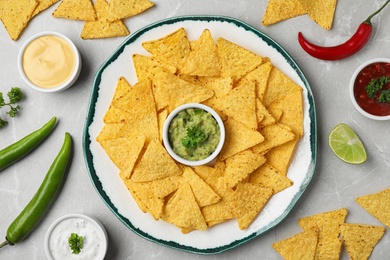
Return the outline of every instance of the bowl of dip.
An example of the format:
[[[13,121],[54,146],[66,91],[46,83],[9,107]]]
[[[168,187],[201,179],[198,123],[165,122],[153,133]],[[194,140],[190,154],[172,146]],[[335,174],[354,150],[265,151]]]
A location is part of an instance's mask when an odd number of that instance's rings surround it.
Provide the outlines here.
[[[188,166],[211,165],[213,163],[223,147],[225,139],[225,130],[223,122],[219,115],[211,108],[205,105],[197,103],[189,103],[178,107],[169,114],[163,126],[163,142],[166,149],[170,156],[178,162]]]
[[[80,73],[82,63],[80,54],[76,46],[69,38],[62,34],[48,31],[36,34],[28,39],[21,47],[18,57],[18,68],[22,78],[33,89],[44,92],[57,92],[67,89],[75,83]]]
[[[368,118],[376,120],[390,120],[390,58],[376,58],[363,63],[357,68],[352,77],[350,84],[350,95],[352,103],[354,106],[360,113]]]
[[[73,259],[103,260],[106,254],[108,243],[108,239],[106,231],[102,224],[97,220],[82,214],[68,214],[57,219],[49,228],[45,236],[44,247],[48,260]],[[73,252],[69,242],[81,242],[82,246],[77,247],[81,250],[77,253]],[[68,239],[72,236],[71,240]]]

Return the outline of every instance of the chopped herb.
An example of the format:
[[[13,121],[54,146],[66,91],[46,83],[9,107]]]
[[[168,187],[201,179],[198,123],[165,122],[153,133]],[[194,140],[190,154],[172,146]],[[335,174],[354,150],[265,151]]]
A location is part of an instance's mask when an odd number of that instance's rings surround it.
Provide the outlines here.
[[[366,87],[366,91],[369,98],[374,99],[376,98],[379,102],[390,102],[390,94],[388,90],[389,89],[383,90],[382,90],[385,85],[389,83],[390,83],[390,78],[387,76],[383,76],[381,77],[372,79],[368,85]]]
[[[70,238],[69,236],[68,241],[71,251],[72,249],[72,254],[78,254],[80,253],[82,248],[83,248],[84,239],[83,236],[79,236],[79,235],[75,233],[71,233]]]
[[[187,136],[185,137],[181,140],[184,147],[189,148],[189,149],[193,148],[197,146],[201,143],[205,141],[207,139],[205,133],[201,130],[199,126],[194,126],[188,129],[187,130]]]
[[[12,87],[10,91],[7,94],[9,101],[10,102],[6,102],[5,100],[2,92],[0,92],[0,109],[8,105],[9,109],[6,113],[7,114],[11,117],[15,117],[20,109],[20,106],[15,104],[21,101],[23,97],[23,94],[20,88],[16,87]],[[8,122],[4,119],[0,118],[0,128],[4,127]]]

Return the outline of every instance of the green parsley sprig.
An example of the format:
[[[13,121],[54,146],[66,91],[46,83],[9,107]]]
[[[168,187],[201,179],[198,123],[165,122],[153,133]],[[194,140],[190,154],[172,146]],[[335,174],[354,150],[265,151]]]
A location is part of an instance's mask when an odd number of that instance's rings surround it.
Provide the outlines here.
[[[369,98],[374,99],[376,98],[380,103],[390,102],[390,90],[388,89],[383,90],[383,88],[386,84],[390,83],[390,77],[386,76],[382,76],[382,77],[372,79],[366,87],[366,91]]]
[[[71,234],[68,239],[68,241],[71,251],[72,249],[72,254],[79,254],[83,248],[84,240],[83,236],[79,236],[79,235],[75,233],[71,233]]]
[[[12,87],[10,91],[7,94],[9,102],[6,102],[5,100],[2,92],[0,92],[0,108],[7,107],[5,106],[9,107],[9,110],[5,113],[7,114],[11,117],[15,117],[19,111],[20,110],[20,106],[15,104],[21,101],[23,97],[23,94],[20,88],[16,87]],[[0,128],[4,127],[8,122],[0,117]]]
[[[192,127],[187,129],[187,134],[181,141],[183,145],[184,146],[189,149],[194,148],[207,139],[206,134],[201,130],[199,126],[194,126]]]

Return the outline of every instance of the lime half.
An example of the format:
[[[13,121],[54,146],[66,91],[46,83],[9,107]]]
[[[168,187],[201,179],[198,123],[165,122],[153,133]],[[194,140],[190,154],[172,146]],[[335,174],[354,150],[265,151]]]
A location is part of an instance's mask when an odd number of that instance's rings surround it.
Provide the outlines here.
[[[329,135],[329,145],[331,149],[335,154],[338,157],[342,160],[348,163],[355,164],[361,164],[367,160],[367,154],[364,146],[360,139],[351,127],[343,123],[340,123],[333,129]]]

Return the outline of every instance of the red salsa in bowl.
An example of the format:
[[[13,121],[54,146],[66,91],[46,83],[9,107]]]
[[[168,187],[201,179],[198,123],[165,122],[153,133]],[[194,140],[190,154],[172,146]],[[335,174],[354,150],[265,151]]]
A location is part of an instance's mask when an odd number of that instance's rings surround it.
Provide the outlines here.
[[[390,119],[390,59],[374,59],[363,64],[357,69],[351,81],[351,95],[352,101],[356,108],[364,115],[370,118],[380,120],[385,120]]]

